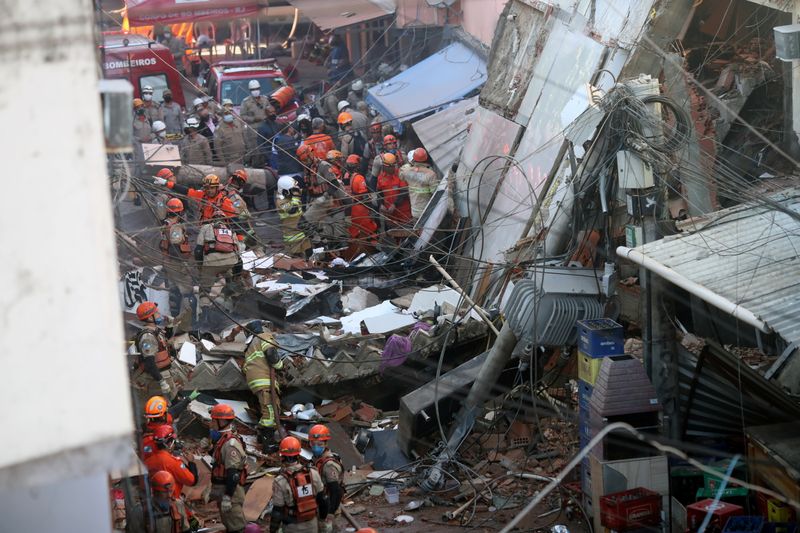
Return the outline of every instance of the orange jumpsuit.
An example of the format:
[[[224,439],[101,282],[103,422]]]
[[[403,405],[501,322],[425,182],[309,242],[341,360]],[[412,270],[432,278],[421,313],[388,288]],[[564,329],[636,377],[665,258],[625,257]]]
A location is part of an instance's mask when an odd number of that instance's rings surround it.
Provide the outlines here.
[[[214,213],[218,210],[222,211],[226,217],[236,217],[238,212],[232,201],[228,197],[224,188],[220,186],[217,195],[213,197],[208,197],[202,189],[194,189],[179,185],[172,181],[168,181],[167,187],[179,193],[200,201],[201,205],[200,220],[202,221],[214,218]]]
[[[180,498],[183,486],[186,485],[193,486],[197,481],[194,475],[188,468],[183,460],[179,457],[174,456],[170,451],[163,449],[156,450],[143,461],[151,474],[159,471],[164,470],[172,474],[175,479],[175,484],[172,495],[176,498]]]
[[[305,139],[303,144],[311,146],[316,156],[320,159],[324,160],[328,152],[337,149],[332,139],[329,135],[322,133],[317,133],[311,135]]]
[[[383,169],[377,178],[377,190],[383,197],[382,205],[386,210],[392,206],[396,207],[391,214],[386,214],[387,222],[392,226],[400,226],[405,224],[411,220],[411,211],[410,202],[408,196],[408,184],[399,178],[397,169],[392,173],[388,173]],[[405,196],[401,198],[402,192],[405,192]]]
[[[375,240],[375,236],[377,229],[377,225],[371,216],[370,209],[366,204],[369,200],[369,191],[367,186],[365,176],[355,173],[350,179],[350,187],[353,200],[351,211],[351,223],[349,229],[349,233],[352,239],[357,239],[371,243]]]

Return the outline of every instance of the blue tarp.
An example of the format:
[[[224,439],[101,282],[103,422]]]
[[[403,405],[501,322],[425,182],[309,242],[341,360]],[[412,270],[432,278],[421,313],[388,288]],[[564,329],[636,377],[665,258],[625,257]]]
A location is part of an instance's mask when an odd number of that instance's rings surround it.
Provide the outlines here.
[[[390,79],[369,89],[365,101],[385,118],[393,124],[398,133],[402,132],[402,123],[435,109],[440,106],[460,99],[477,89],[486,81],[486,64],[478,54],[460,42],[455,42]]]

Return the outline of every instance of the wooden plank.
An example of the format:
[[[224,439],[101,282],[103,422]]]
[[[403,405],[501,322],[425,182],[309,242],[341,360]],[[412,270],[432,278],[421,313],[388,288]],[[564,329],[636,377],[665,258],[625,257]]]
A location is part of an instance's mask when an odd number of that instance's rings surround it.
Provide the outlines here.
[[[271,499],[273,491],[273,486],[274,476],[266,475],[258,479],[251,485],[246,494],[243,507],[245,518],[248,522],[254,522],[258,520],[261,514],[267,506]]]
[[[331,439],[329,442],[329,446],[332,451],[340,456],[345,470],[350,470],[354,465],[357,469],[362,466],[364,461],[363,457],[360,452],[356,449],[348,435],[339,423],[333,422],[326,424],[331,433]]]

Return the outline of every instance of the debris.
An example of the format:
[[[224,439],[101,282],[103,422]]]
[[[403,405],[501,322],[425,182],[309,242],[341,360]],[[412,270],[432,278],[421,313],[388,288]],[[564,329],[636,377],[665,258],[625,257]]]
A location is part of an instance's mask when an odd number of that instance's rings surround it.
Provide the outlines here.
[[[405,524],[410,523],[414,521],[413,517],[409,515],[398,515],[398,516],[394,518],[394,521],[400,524]]]
[[[352,507],[348,507],[348,512],[352,515],[357,515],[362,513],[366,511],[366,507],[362,505],[353,505]]]
[[[344,333],[361,334],[361,322],[364,321],[370,333],[389,333],[409,326],[415,323],[416,319],[410,315],[404,314],[395,306],[388,301],[385,301],[380,304],[349,315],[341,318]]]
[[[179,361],[195,366],[197,363],[197,353],[196,346],[191,342],[184,342],[179,351]]]
[[[370,292],[357,286],[350,291],[342,296],[342,306],[346,313],[358,312],[370,307],[377,306],[380,302],[377,296]]]
[[[247,491],[245,498],[243,507],[246,520],[251,521],[255,521],[259,519],[269,503],[272,497],[274,477],[270,476],[263,476],[254,482]]]
[[[367,422],[371,422],[375,420],[380,414],[379,410],[367,404],[362,402],[357,410],[353,413],[356,419],[361,420]]]
[[[381,485],[374,484],[370,486],[369,491],[370,496],[376,497],[381,495],[384,491],[384,487]]]
[[[399,503],[399,487],[393,485],[389,485],[384,488],[384,495],[387,501],[390,505],[394,505]]]
[[[424,500],[412,500],[407,503],[404,507],[405,512],[406,511],[414,511],[420,508],[424,505]]]
[[[364,462],[362,455],[358,451],[340,424],[334,422],[326,424],[331,434],[330,446],[340,457],[342,464],[346,470],[360,467]]]

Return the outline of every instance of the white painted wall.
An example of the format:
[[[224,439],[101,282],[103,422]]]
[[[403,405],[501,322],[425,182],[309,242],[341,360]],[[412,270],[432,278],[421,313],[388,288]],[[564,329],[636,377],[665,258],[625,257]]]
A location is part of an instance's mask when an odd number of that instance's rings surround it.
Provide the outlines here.
[[[11,481],[16,487],[41,480],[36,476],[46,470],[47,482],[95,471],[105,472],[133,430],[119,301],[111,203],[106,172],[93,36],[92,3],[88,0],[39,0],[34,7],[28,0],[5,1],[3,30],[0,34],[0,119],[5,126],[1,154],[8,170],[4,178],[6,200],[0,213],[3,285],[0,295],[0,368],[3,376],[0,397],[2,427],[8,438],[0,450],[0,490]]]

